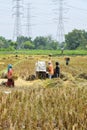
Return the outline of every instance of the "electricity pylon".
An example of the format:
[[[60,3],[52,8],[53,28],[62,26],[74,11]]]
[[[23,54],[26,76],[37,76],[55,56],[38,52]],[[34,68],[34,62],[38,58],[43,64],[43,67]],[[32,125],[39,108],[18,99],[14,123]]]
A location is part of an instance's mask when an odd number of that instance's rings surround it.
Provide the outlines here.
[[[27,37],[30,37],[30,4],[28,3],[27,7],[28,5],[27,9],[27,22],[26,26],[27,28],[26,29],[27,33]]]
[[[64,11],[63,4],[63,0],[59,0],[59,14],[58,23],[57,34],[57,38],[60,45],[63,41],[64,43],[65,38],[64,37],[64,19],[63,15]]]
[[[22,14],[23,10],[22,12],[23,8],[22,4],[23,0],[13,0],[13,1],[15,5],[13,8],[14,10],[13,9],[14,13],[12,14],[16,17],[15,18],[14,30],[13,39],[14,39],[18,42],[17,45],[17,49],[20,49],[21,46],[19,41],[18,40],[18,39],[22,34],[21,22],[21,18],[23,14],[23,12]]]

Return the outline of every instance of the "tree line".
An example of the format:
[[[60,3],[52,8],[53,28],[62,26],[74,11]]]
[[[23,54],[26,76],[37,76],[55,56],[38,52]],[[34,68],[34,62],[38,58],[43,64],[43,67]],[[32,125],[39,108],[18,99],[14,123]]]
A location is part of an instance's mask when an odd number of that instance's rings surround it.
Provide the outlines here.
[[[75,29],[73,30],[71,31],[73,32],[69,32],[69,33],[65,35],[65,42],[64,42],[60,44],[59,44],[57,40],[55,40],[50,36],[45,37],[41,36],[37,36],[36,38],[32,40],[32,38],[31,37],[27,37],[23,36],[18,37],[16,41],[8,40],[1,36],[0,37],[0,49],[4,50],[5,49],[13,50],[18,49],[36,49],[47,50],[45,49],[50,50],[55,50],[63,48],[66,49],[70,50],[83,49],[87,49],[87,32],[84,30],[79,30]]]

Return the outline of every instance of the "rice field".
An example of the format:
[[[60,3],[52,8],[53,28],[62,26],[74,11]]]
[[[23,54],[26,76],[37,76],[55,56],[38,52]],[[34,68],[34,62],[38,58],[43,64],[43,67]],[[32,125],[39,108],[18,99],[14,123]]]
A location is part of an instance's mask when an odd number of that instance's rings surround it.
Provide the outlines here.
[[[0,87],[0,130],[87,130],[87,56],[76,56],[70,57],[70,62],[69,66],[66,66],[65,61],[65,56],[59,56],[51,57],[54,67],[57,60],[60,64],[61,76],[60,78],[48,79],[45,80],[37,79],[33,81],[25,81],[26,77],[30,74],[34,74],[35,72],[35,64],[37,60],[42,60],[46,61],[46,65],[48,63],[49,59],[49,57],[45,55],[39,56],[17,55],[19,56],[11,55],[6,56],[1,56],[0,59],[0,74],[2,74],[2,72],[6,72],[6,68],[9,63],[13,65],[14,72],[18,77],[18,78],[15,82],[15,88],[9,88],[1,86]],[[0,81],[3,80],[5,79],[0,79]]]

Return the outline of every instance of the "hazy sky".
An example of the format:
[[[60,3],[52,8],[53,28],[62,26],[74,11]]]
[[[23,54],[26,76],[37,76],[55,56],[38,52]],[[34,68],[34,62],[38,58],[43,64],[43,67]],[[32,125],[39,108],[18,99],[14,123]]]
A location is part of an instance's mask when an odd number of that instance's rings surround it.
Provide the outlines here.
[[[52,35],[53,38],[56,38],[57,33],[58,19],[59,13],[58,9],[59,5],[59,0],[23,0],[22,6],[25,7],[20,11],[24,14],[23,15],[21,19],[21,27],[22,35],[27,35],[27,6],[28,8],[27,4],[30,3],[30,36],[34,38],[34,37],[39,36],[43,36]],[[64,0],[63,5],[63,14],[64,32],[65,34],[71,31],[76,28],[77,29],[83,29],[87,30],[87,0]],[[15,8],[12,7],[15,7],[16,0],[0,0],[0,36],[2,36],[8,39],[12,39],[14,35],[14,30],[15,16],[11,15],[15,13]]]

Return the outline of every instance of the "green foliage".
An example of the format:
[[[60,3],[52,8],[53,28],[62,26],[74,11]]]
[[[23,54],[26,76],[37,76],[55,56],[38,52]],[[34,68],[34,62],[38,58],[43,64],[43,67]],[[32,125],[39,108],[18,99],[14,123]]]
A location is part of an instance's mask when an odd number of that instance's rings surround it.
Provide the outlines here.
[[[45,49],[47,40],[45,37],[39,36],[41,37],[36,37],[34,40],[35,49]]]
[[[57,41],[53,40],[51,36],[45,37],[39,36],[41,37],[36,37],[33,42],[34,42],[35,48],[36,49],[42,49],[55,50],[57,49],[58,43]]]
[[[74,29],[74,30],[66,35],[65,35],[66,49],[74,50],[79,48],[80,49],[85,49],[87,44],[87,32],[83,31],[85,30],[80,30]]]
[[[21,44],[27,41],[28,41],[32,42],[32,38],[31,37],[27,37],[21,36],[17,38],[17,42],[19,42]]]
[[[0,47],[1,49],[4,45],[4,42],[0,39]]]
[[[8,42],[4,37],[0,36],[0,48],[7,48],[8,46]]]
[[[34,49],[34,45],[29,41],[27,41],[23,43],[24,49]]]
[[[23,49],[24,48],[24,44],[26,41],[30,41],[32,43],[31,37],[27,37],[22,36],[18,37],[17,38],[17,42],[16,40],[17,44],[16,48],[18,49],[22,49],[21,48]],[[28,49],[29,49],[29,48],[28,47]]]
[[[17,37],[17,41],[13,42],[15,41],[5,39],[4,37],[0,36],[0,50],[7,50],[5,49],[9,50],[20,49],[20,50],[27,49],[44,50],[61,50],[59,49],[64,48],[66,50],[87,50],[87,32],[84,30],[80,30],[74,29],[73,31],[68,33],[68,34],[65,35],[65,42],[64,42],[60,44],[50,36],[37,36],[34,40],[33,38],[33,41],[31,37],[27,37],[23,36]]]

